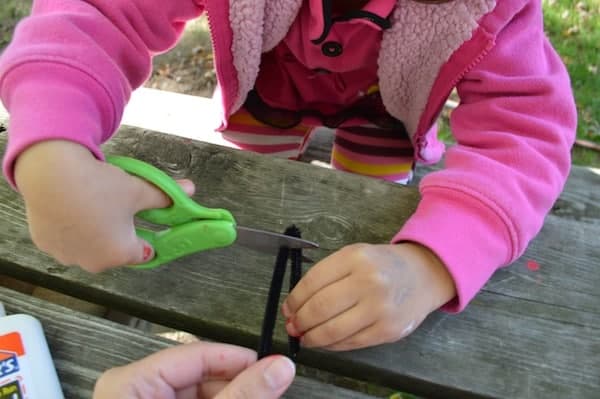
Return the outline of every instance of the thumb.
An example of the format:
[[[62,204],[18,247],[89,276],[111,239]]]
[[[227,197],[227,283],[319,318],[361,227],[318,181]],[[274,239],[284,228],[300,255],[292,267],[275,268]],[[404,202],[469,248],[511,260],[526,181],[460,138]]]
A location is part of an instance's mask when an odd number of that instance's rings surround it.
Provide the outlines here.
[[[255,363],[241,373],[218,394],[214,399],[246,399],[250,398],[277,399],[286,391],[293,381],[295,373],[295,365],[290,359],[284,356],[270,356]]]
[[[136,204],[136,211],[147,209],[170,207],[171,201],[168,196],[157,187],[150,183],[142,179],[136,178],[139,182],[140,197]],[[140,264],[145,263],[153,259],[155,255],[153,247],[146,240],[137,237],[136,242],[135,249],[131,251],[132,256],[128,264]],[[194,184],[191,180],[185,179],[176,181],[188,196],[194,195],[195,188]]]
[[[161,189],[150,182],[140,178],[134,177],[136,181],[136,187],[134,187],[137,195],[135,204],[136,212],[147,209],[161,208],[165,208],[170,206],[172,202],[168,195],[161,190]],[[188,179],[177,180],[178,184],[181,188],[188,196],[192,196],[195,191],[194,183]]]

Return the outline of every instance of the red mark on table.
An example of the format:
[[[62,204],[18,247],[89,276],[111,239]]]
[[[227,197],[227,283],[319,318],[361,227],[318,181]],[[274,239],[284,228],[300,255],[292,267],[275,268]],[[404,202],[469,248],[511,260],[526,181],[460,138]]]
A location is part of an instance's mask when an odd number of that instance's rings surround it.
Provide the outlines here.
[[[527,268],[531,271],[539,271],[540,269],[540,264],[537,262],[533,260],[528,260],[526,264]]]

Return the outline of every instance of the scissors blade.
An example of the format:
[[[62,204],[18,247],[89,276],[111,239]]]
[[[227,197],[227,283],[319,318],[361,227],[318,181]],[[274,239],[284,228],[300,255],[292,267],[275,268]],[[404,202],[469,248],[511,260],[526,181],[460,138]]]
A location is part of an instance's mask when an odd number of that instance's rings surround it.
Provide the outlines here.
[[[299,238],[293,237],[278,233],[240,226],[236,226],[237,232],[237,236],[236,243],[263,252],[271,254],[276,254],[281,247],[286,247],[294,249],[302,248],[303,249],[318,248],[320,246],[313,242]]]

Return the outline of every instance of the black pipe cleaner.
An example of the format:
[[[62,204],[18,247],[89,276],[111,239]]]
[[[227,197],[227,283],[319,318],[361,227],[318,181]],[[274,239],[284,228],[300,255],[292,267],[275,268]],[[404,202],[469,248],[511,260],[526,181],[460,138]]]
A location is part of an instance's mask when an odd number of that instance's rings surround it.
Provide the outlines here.
[[[290,293],[302,276],[302,249],[291,249],[287,247],[281,247],[278,253],[272,277],[267,300],[258,351],[258,359],[262,358],[271,354],[272,350],[273,335],[278,311],[280,295],[281,293],[285,271],[288,261],[291,257],[291,268],[289,288]],[[300,348],[299,339],[288,335],[289,351],[289,356],[294,360]],[[293,237],[301,238],[301,232],[294,224],[285,230],[284,234]]]

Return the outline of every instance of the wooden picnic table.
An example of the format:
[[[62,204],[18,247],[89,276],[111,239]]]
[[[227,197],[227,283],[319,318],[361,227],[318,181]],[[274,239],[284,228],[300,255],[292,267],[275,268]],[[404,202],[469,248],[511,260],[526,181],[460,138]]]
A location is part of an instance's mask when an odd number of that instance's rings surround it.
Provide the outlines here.
[[[464,312],[454,315],[436,312],[413,334],[400,342],[357,351],[337,353],[302,349],[297,362],[323,371],[433,398],[600,398],[600,176],[589,169],[574,168],[566,188],[524,256],[511,266],[497,272]],[[206,206],[228,208],[240,224],[278,231],[292,224],[299,225],[305,238],[319,242],[322,248],[309,252],[316,261],[345,245],[356,242],[387,242],[415,208],[419,197],[416,189],[300,163],[227,149],[210,144],[137,129],[125,128],[104,147],[105,153],[132,156],[158,166],[175,177],[191,177],[199,189],[194,198]],[[199,253],[154,270],[117,269],[96,275],[60,265],[34,247],[29,238],[24,208],[20,197],[4,182],[0,184],[0,273],[131,314],[146,320],[211,339],[256,348],[275,257],[254,253],[237,246]],[[281,319],[276,327],[276,349],[285,351],[287,340]],[[0,154],[6,145],[6,134],[0,134]],[[88,334],[103,334],[89,329]],[[77,325],[77,317],[68,325]]]
[[[23,313],[38,318],[44,327],[44,332],[53,356],[53,360],[59,376],[65,398],[91,398],[94,385],[100,374],[109,368],[126,364],[176,344],[176,342],[101,318],[86,314],[5,288],[0,286],[0,300],[5,306],[10,314]],[[288,399],[303,399],[307,397],[321,399],[374,399],[371,396],[304,377],[296,377],[292,385],[284,397]]]

